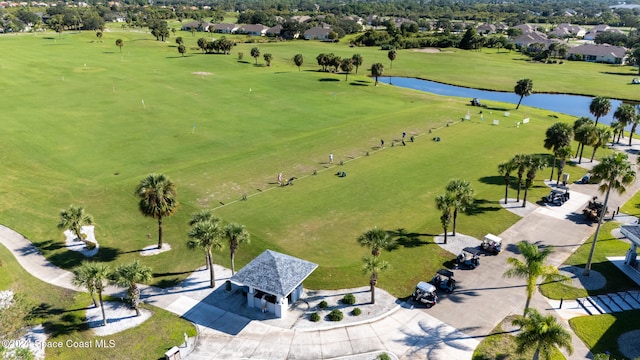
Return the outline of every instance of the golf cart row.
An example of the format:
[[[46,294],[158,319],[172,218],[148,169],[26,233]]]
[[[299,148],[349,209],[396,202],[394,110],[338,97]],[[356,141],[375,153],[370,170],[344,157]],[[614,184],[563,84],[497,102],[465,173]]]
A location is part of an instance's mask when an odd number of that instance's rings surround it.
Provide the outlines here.
[[[428,309],[436,304],[438,300],[437,291],[443,291],[446,293],[452,293],[456,287],[456,282],[452,271],[445,269],[439,269],[433,277],[430,282],[421,281],[416,285],[415,290],[412,295],[412,300],[425,304]],[[463,268],[470,269],[474,269],[480,264],[479,257],[480,253],[484,251],[489,254],[496,255],[500,253],[502,249],[502,239],[492,234],[487,234],[483,240],[480,248],[465,247],[456,259],[456,266],[459,270]]]

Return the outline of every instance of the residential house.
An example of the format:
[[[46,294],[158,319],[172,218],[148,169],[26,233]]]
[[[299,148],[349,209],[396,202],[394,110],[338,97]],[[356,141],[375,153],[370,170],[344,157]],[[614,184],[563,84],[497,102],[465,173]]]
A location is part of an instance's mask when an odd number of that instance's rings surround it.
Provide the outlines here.
[[[545,44],[546,48],[553,40],[548,39],[546,35],[537,31],[533,31],[533,32],[522,34],[511,41],[518,47],[527,47],[534,43],[538,43]]]
[[[247,35],[258,36],[265,36],[266,32],[266,31],[270,28],[261,24],[247,24],[241,26],[237,28],[236,33],[247,34]]]
[[[605,32],[611,32],[620,33],[622,32],[618,29],[614,28],[610,28],[608,25],[604,24],[600,24],[595,26],[586,33],[583,38],[585,40],[595,40],[596,37],[598,33]]]
[[[224,23],[220,23],[218,24],[214,24],[213,27],[213,32],[220,33],[231,34],[236,32],[239,26],[236,24]]]
[[[537,32],[536,27],[531,24],[523,24],[515,26],[513,28],[521,30],[523,34],[529,34],[527,33]]]
[[[202,21],[193,21],[182,25],[181,29],[184,31],[191,31],[193,30],[201,32],[208,32],[210,27],[212,24],[208,22]]]
[[[585,61],[615,64],[625,64],[627,60],[627,50],[625,47],[609,45],[610,44],[585,44],[568,49],[567,58],[575,58],[576,55],[581,55]]]
[[[329,34],[333,31],[329,28],[322,27],[320,26],[316,26],[305,31],[304,34],[304,38],[308,40],[312,40],[312,39],[324,41],[329,41]]]
[[[483,24],[478,26],[476,29],[479,34],[492,34],[496,33],[496,26],[492,24],[485,23]]]
[[[303,15],[301,16],[293,16],[289,19],[295,21],[296,21],[299,23],[303,23],[307,22],[311,20],[311,17],[309,16]]]
[[[265,34],[266,36],[275,37],[280,36],[281,31],[283,27],[282,25],[277,25],[267,29]]]

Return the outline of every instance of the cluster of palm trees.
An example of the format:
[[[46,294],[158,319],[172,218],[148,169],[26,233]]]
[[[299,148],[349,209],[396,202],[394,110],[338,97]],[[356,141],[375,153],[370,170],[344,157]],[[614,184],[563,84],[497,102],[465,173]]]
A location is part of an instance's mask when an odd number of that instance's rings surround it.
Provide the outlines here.
[[[447,244],[448,228],[452,221],[453,223],[453,236],[456,236],[456,231],[458,214],[465,211],[474,205],[474,191],[469,182],[465,180],[457,179],[451,179],[447,185],[445,193],[440,195],[436,196],[436,208],[441,211],[440,221],[444,231],[444,244]]]
[[[552,315],[543,316],[535,309],[529,307],[531,299],[536,289],[538,279],[542,277],[545,282],[557,281],[566,282],[569,278],[558,273],[558,268],[544,263],[553,250],[548,246],[541,249],[536,245],[526,241],[522,241],[517,244],[518,249],[525,261],[512,257],[508,258],[507,263],[512,266],[504,272],[504,276],[522,278],[526,280],[526,288],[527,296],[523,316],[515,319],[512,323],[521,328],[519,333],[516,337],[517,352],[521,353],[529,349],[535,349],[533,358],[537,360],[540,354],[548,360],[554,348],[558,346],[567,349],[570,354],[573,350],[570,333],[562,327]]]
[[[383,249],[386,250],[392,250],[397,246],[396,242],[387,231],[374,227],[373,228],[360,235],[356,241],[361,245],[371,249],[371,255],[363,257],[363,272],[370,275],[370,281],[369,281],[371,296],[371,303],[375,305],[375,289],[377,285],[379,273],[387,270],[389,266],[388,262],[380,259],[380,255]]]
[[[504,203],[507,204],[509,187],[511,183],[511,173],[517,173],[517,195],[516,202],[520,202],[520,197],[521,189],[524,188],[523,202],[522,207],[526,207],[526,201],[528,193],[528,190],[532,185],[538,171],[547,166],[547,163],[545,159],[539,155],[529,154],[516,154],[513,158],[498,165],[498,169],[499,173],[503,178],[505,186],[505,192]]]
[[[103,300],[103,293],[106,287],[110,284],[126,287],[131,307],[136,311],[136,316],[140,316],[139,303],[140,291],[137,284],[149,281],[152,277],[152,272],[151,268],[140,264],[137,259],[131,263],[121,265],[112,271],[108,264],[97,262],[86,261],[74,269],[72,283],[77,286],[86,288],[91,296],[94,306],[101,308],[103,320],[103,326],[107,323]],[[94,297],[97,292],[99,304]]]
[[[229,245],[232,274],[235,274],[235,257],[239,244],[250,242],[250,235],[243,225],[232,223],[224,225],[222,219],[213,215],[211,211],[207,210],[203,210],[193,214],[189,223],[191,228],[188,234],[190,239],[187,244],[190,249],[200,249],[204,251],[206,264],[210,274],[210,287],[215,288],[215,274],[213,264],[212,250],[221,251],[224,247],[224,239],[228,240]]]

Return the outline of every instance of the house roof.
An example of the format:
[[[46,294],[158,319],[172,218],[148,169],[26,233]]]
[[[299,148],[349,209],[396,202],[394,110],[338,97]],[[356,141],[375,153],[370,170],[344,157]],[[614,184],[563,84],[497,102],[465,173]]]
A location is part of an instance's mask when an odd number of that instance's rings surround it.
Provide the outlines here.
[[[320,38],[321,37],[328,36],[331,31],[331,29],[324,28],[322,27],[316,26],[305,31],[303,35],[311,37],[316,37]]]
[[[247,25],[240,26],[237,30],[238,32],[253,33],[261,33],[266,31],[266,30],[270,28],[266,26],[261,24],[245,24]]]
[[[627,236],[627,238],[638,246],[640,246],[640,225],[622,225],[620,228],[623,235]]]
[[[229,23],[220,23],[218,24],[214,24],[213,26],[215,30],[220,31],[227,31],[231,32],[235,31],[238,27],[238,25]]]
[[[270,250],[266,250],[236,273],[231,279],[244,285],[250,286],[267,293],[280,296],[285,297],[289,294],[297,287],[316,269],[318,265],[310,262],[287,255]]]
[[[568,54],[577,54],[597,56],[606,56],[610,54],[614,57],[624,59],[626,55],[626,48],[619,46],[615,46],[607,44],[583,44],[569,49]]]

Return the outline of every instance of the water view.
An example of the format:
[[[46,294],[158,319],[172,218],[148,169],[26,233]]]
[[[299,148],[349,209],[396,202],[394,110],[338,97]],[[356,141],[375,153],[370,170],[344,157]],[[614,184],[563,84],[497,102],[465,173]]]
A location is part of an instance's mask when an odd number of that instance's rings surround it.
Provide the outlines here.
[[[517,104],[519,100],[519,96],[514,93],[482,90],[443,84],[431,81],[412,78],[394,77],[381,78],[381,81],[389,82],[393,85],[432,93],[445,96],[450,96],[468,98],[478,98],[481,104],[483,100],[489,100]],[[534,94],[527,97],[523,98],[521,105],[539,108],[555,112],[567,114],[579,117],[585,116],[594,119],[593,115],[589,111],[589,106],[593,97],[572,95],[556,94]],[[599,122],[609,124],[613,121],[613,114],[622,101],[611,99],[611,110],[607,116],[600,118]]]

